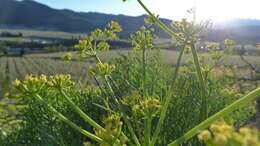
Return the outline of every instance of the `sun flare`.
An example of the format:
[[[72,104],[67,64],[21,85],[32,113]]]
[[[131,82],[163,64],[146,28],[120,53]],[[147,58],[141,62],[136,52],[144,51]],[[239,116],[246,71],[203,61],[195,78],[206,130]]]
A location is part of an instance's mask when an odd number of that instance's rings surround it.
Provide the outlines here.
[[[188,10],[195,7],[196,9],[196,14],[198,19],[200,20],[209,19],[215,21],[223,21],[234,18],[249,18],[253,19],[256,18],[260,18],[260,14],[259,16],[260,11],[259,7],[260,3],[260,0],[178,0],[180,1],[174,0],[164,0],[164,3],[160,0],[153,0],[149,1],[145,1],[155,12],[159,14],[163,17],[175,19],[179,19],[184,17],[188,17],[188,15],[187,10]]]

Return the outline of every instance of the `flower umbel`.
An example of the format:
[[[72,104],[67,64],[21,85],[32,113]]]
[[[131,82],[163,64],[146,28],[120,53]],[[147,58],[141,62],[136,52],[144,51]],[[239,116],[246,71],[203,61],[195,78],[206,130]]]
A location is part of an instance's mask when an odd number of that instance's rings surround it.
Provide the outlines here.
[[[198,136],[198,139],[205,142],[207,146],[253,146],[260,146],[260,141],[259,134],[258,130],[247,128],[240,128],[239,131],[236,131],[235,128],[229,125],[224,122],[217,122],[219,123],[212,124],[209,129],[211,130],[205,130],[201,132]]]
[[[113,65],[111,65],[107,63],[97,63],[95,68],[90,68],[89,70],[91,71],[89,71],[91,75],[95,75],[106,76],[111,75],[114,70],[115,70],[115,66]]]

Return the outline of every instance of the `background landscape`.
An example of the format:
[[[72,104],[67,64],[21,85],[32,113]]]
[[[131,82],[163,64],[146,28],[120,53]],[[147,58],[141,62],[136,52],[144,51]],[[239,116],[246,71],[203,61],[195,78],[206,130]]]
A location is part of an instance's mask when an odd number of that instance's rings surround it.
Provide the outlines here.
[[[89,70],[95,65],[95,59],[83,59],[79,57],[81,52],[75,47],[79,42],[79,40],[85,39],[96,29],[105,29],[110,21],[116,21],[121,25],[122,31],[118,33],[119,39],[113,40],[108,40],[107,43],[111,46],[109,51],[100,53],[100,58],[105,62],[112,62],[118,65],[120,69],[116,72],[114,76],[118,77],[121,71],[128,76],[128,70],[134,69],[134,75],[129,75],[129,81],[133,80],[133,84],[137,86],[141,86],[140,65],[135,57],[132,49],[135,45],[131,39],[133,39],[133,34],[143,26],[154,29],[154,32],[157,37],[152,43],[155,49],[147,51],[148,81],[149,86],[154,83],[158,88],[151,87],[150,91],[164,93],[161,88],[166,90],[168,85],[171,81],[168,77],[173,75],[168,72],[176,68],[180,51],[178,42],[158,27],[144,22],[148,15],[130,16],[123,14],[110,14],[99,12],[78,11],[69,9],[57,9],[40,2],[32,0],[0,0],[0,146],[1,144],[1,136],[12,134],[13,123],[8,123],[21,119],[29,123],[28,125],[24,124],[27,129],[14,137],[18,139],[19,144],[24,143],[28,145],[44,146],[46,144],[52,146],[77,146],[86,140],[64,125],[56,126],[60,124],[55,117],[47,130],[42,133],[40,131],[46,128],[46,119],[50,118],[53,114],[47,114],[39,119],[35,115],[44,113],[45,109],[32,109],[36,111],[33,116],[27,111],[23,118],[19,113],[18,107],[21,101],[16,99],[6,100],[15,90],[12,83],[17,79],[22,80],[29,74],[38,75],[44,74],[48,76],[59,74],[70,74],[72,78],[84,91],[74,93],[78,95],[76,100],[85,100],[82,102],[76,101],[86,111],[91,112],[92,116],[100,115],[104,115],[104,112],[98,112],[92,109],[98,106],[91,103],[85,99],[85,88],[88,88],[88,84],[97,81],[90,78]],[[203,72],[209,68],[211,64],[217,63],[211,69],[214,75],[209,74],[208,84],[209,88],[209,94],[212,94],[212,102],[210,102],[210,114],[215,113],[225,106],[254,89],[259,87],[260,79],[260,20],[251,18],[233,18],[228,20],[220,22],[216,22],[209,20],[204,20],[204,22],[209,22],[209,26],[199,40],[196,46]],[[194,76],[195,70],[191,65],[191,53],[188,51],[184,53],[183,59],[180,63],[181,67],[181,74],[176,86],[173,90],[181,96],[176,97],[177,101],[167,114],[171,114],[177,111],[186,116],[180,117],[175,120],[168,117],[166,124],[173,121],[177,125],[181,123],[175,130],[180,131],[173,134],[167,129],[167,124],[164,129],[168,135],[173,135],[176,139],[198,123],[197,109],[193,114],[193,109],[200,103],[200,99],[191,102],[190,98],[201,95],[198,88],[197,77]],[[238,127],[248,125],[259,128],[260,118],[260,100],[253,103],[245,109],[236,110],[232,118],[238,120],[238,122],[233,124]],[[76,115],[69,114],[71,109],[61,101],[62,107],[57,106],[63,112],[73,119]],[[226,53],[227,49],[225,44],[227,39],[233,40],[236,42],[231,52]],[[53,142],[51,138],[45,143],[40,139],[45,137],[61,138],[65,139],[62,144]],[[162,17],[160,20],[169,27],[172,28],[172,19]],[[36,131],[30,132],[37,120],[40,126]],[[216,52],[212,53],[209,46],[212,42],[215,46]],[[101,104],[98,98],[96,101],[96,92],[90,100]],[[169,79],[164,82],[160,80],[154,81],[158,76]],[[162,146],[171,139],[163,139],[160,144]],[[190,141],[195,146],[200,146],[195,139]],[[129,91],[123,88],[118,94],[122,94]],[[229,92],[226,90],[224,84],[231,88]],[[193,108],[184,109],[182,107],[189,105]],[[75,122],[82,123],[82,121],[75,118]],[[237,98],[225,98],[230,96],[234,96]],[[103,42],[100,38],[96,43]],[[120,81],[116,80],[119,84],[125,84]],[[76,135],[79,139],[72,140]],[[39,134],[36,139],[33,134]],[[225,77],[218,77],[219,73]],[[58,135],[51,135],[57,131]],[[24,133],[31,133],[30,137]],[[84,107],[83,103],[90,107]],[[83,124],[85,129],[89,127]],[[56,101],[49,100],[54,104]],[[16,102],[19,103],[17,107],[15,106]],[[190,121],[185,123],[179,121]],[[71,131],[66,134],[66,130]],[[168,66],[165,70],[164,65]]]

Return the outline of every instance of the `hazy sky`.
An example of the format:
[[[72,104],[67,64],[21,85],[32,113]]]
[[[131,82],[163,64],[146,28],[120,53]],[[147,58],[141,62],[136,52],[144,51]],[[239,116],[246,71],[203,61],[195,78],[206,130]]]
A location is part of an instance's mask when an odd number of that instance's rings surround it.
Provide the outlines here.
[[[189,16],[186,11],[191,8],[195,5],[197,8],[197,17],[201,19],[210,19],[220,21],[232,18],[245,18],[260,19],[260,0],[143,0],[151,10],[162,17],[173,19],[178,19]],[[106,13],[119,14],[134,15],[134,16],[146,13],[141,9],[136,0],[128,0],[128,2],[122,2],[122,0],[35,0],[48,5],[55,8],[65,8],[72,9],[78,11],[86,11],[84,12],[93,11],[102,12]]]

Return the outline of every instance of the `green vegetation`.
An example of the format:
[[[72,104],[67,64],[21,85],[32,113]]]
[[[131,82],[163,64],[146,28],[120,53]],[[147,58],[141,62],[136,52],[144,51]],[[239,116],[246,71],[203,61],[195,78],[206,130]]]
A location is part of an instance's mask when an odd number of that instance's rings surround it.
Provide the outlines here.
[[[8,41],[6,40],[13,41],[17,41],[17,39],[20,39],[21,41],[30,42],[31,40],[32,39],[37,38],[54,39],[78,39],[85,36],[85,34],[75,33],[70,33],[55,31],[46,31],[34,30],[16,29],[0,29],[0,34],[4,32],[15,33],[13,34],[19,33],[23,34],[22,38],[20,37],[1,37],[0,41],[1,40],[4,41],[2,40]]]
[[[143,27],[131,36],[132,50],[124,51],[119,55],[110,55],[114,52],[104,53],[110,49],[109,41],[118,39],[118,35],[122,30],[121,26],[113,20],[103,29],[97,29],[89,34],[74,47],[78,49],[77,54],[71,53],[49,55],[30,55],[23,58],[7,57],[1,59],[0,70],[4,81],[8,82],[13,81],[14,89],[5,95],[1,101],[0,122],[1,126],[0,133],[0,145],[9,146],[15,145],[42,146],[77,146],[81,145],[88,146],[94,145],[105,146],[124,146],[128,145],[139,146],[190,146],[199,146],[206,145],[221,146],[225,145],[230,146],[246,146],[248,141],[240,139],[251,137],[250,142],[258,143],[258,133],[247,129],[242,131],[238,134],[233,128],[224,124],[213,124],[222,119],[238,128],[248,123],[255,113],[255,106],[253,101],[260,95],[260,89],[257,83],[246,88],[241,88],[236,78],[238,73],[235,66],[231,64],[223,65],[223,59],[231,54],[235,41],[227,39],[223,42],[225,49],[220,51],[218,43],[207,43],[208,53],[197,54],[196,44],[200,41],[200,36],[205,27],[186,20],[172,22],[171,28],[162,23],[141,1],[137,0],[150,17],[145,21],[159,27],[171,36],[178,47],[174,57],[163,59],[169,51],[163,51],[153,44],[156,37],[150,27]],[[21,80],[15,79],[18,75]],[[195,138],[198,133],[199,140]]]

